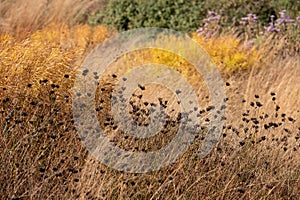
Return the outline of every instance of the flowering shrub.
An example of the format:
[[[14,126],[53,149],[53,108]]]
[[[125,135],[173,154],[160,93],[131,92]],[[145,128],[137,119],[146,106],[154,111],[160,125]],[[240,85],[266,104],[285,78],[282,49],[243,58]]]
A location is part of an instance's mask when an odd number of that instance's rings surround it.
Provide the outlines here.
[[[225,17],[217,13],[212,11],[208,12],[208,17],[203,20],[204,25],[197,30],[197,33],[201,36],[208,38],[215,36],[220,35],[221,32],[233,32],[233,34],[237,34],[242,39],[247,41],[251,41],[249,45],[253,45],[257,41],[261,40],[261,39],[265,40],[272,36],[274,45],[282,38],[287,38],[287,43],[283,46],[291,52],[296,53],[300,52],[299,45],[300,47],[300,16],[293,19],[287,15],[286,10],[279,11],[279,18],[275,19],[274,15],[270,15],[270,21],[269,26],[263,26],[259,21],[256,15],[251,13],[244,17],[239,20],[235,18],[231,20],[234,21],[233,22],[231,27],[227,27]]]

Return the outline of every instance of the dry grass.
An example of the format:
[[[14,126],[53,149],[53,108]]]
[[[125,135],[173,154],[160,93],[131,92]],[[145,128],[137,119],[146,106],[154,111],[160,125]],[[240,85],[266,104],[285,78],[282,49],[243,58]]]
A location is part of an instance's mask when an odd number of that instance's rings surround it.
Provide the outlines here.
[[[112,34],[109,30],[102,26],[93,28],[83,25],[71,27],[53,25],[32,33],[23,40],[8,34],[0,35],[0,152],[0,189],[1,199],[297,199],[300,192],[300,168],[299,164],[300,154],[300,116],[299,112],[300,78],[300,61],[298,57],[288,57],[278,54],[277,50],[265,44],[258,51],[260,55],[265,55],[260,63],[251,64],[247,69],[222,74],[227,86],[228,105],[226,126],[223,131],[223,138],[211,154],[202,160],[196,156],[201,146],[203,136],[199,134],[196,141],[184,155],[175,163],[159,171],[143,174],[129,174],[119,172],[107,167],[91,157],[83,145],[75,129],[71,103],[72,87],[77,70],[86,54],[97,44]],[[109,111],[109,95],[116,80],[111,76],[114,71],[119,77],[122,72],[118,67],[123,65],[120,59],[101,80],[101,86],[104,90],[99,89],[97,98],[105,100],[96,105],[102,126],[115,144],[132,151],[149,151],[164,145],[173,134],[177,124],[176,115],[171,115],[167,126],[163,131],[168,133],[158,135],[159,139],[146,141],[135,141],[118,131],[116,135],[109,135],[115,124],[112,119],[106,115]],[[132,115],[138,120],[142,109],[147,110],[144,101],[159,103],[157,98],[162,96],[166,99],[172,95],[166,91],[156,92],[149,99],[144,92],[138,90],[132,99],[134,107]],[[20,30],[29,28],[27,22],[37,28],[45,23],[25,21],[11,21],[6,23],[16,24],[11,30]],[[210,114],[206,109],[208,104],[201,104],[200,110],[204,110],[204,118]],[[1,1],[1,11],[8,1]],[[167,108],[179,106],[166,103]],[[42,16],[36,11],[31,16]],[[137,98],[142,93],[144,98]],[[166,53],[161,59],[167,58]]]
[[[87,13],[91,13],[96,11],[102,9],[105,4],[108,0],[95,0],[91,1],[87,0],[35,0],[37,1],[17,0],[13,1],[7,0],[2,0],[0,3],[0,28],[1,32],[8,32],[16,34],[20,37],[19,33],[23,35],[27,32],[32,32],[45,26],[53,22],[58,23],[64,22],[65,23],[71,25],[77,24],[81,22],[86,22],[87,18]]]

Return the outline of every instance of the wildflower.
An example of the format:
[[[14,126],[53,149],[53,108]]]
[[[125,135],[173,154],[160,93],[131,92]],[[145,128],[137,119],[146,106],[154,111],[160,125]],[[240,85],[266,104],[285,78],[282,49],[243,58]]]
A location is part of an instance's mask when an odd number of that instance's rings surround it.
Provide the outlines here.
[[[279,12],[280,16],[280,18],[285,18],[286,10],[283,10]]]

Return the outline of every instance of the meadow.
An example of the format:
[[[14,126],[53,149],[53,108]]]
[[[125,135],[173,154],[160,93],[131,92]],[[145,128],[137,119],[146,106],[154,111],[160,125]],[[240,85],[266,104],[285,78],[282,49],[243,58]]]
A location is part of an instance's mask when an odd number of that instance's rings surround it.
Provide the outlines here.
[[[224,6],[223,14],[217,10],[208,12],[210,4],[205,4],[203,17],[199,21],[198,28],[193,30],[194,18],[187,24],[183,21],[171,21],[174,27],[184,31],[204,48],[216,64],[223,79],[227,97],[226,122],[222,132],[222,137],[209,155],[200,159],[197,154],[203,141],[203,134],[199,134],[187,152],[174,163],[157,171],[146,173],[124,173],[108,167],[93,158],[82,143],[75,127],[72,106],[73,85],[77,74],[86,56],[100,43],[121,31],[139,26],[156,25],[165,27],[169,15],[154,22],[147,18],[142,22],[136,21],[140,18],[133,14],[140,10],[128,5],[129,14],[124,27],[124,17],[113,17],[106,9],[111,9],[116,1],[95,0],[71,1],[67,0],[33,1],[17,0],[13,2],[4,0],[0,2],[0,183],[0,199],[298,199],[300,192],[300,31],[300,11],[288,4],[269,5],[273,10],[267,18],[258,14],[249,13],[230,21],[227,14],[231,12],[229,3]],[[132,118],[142,126],[148,123],[149,105],[155,104],[166,109],[167,119],[166,125],[157,136],[149,139],[135,139],[118,129],[111,115],[110,97],[117,79],[127,70],[125,66],[147,63],[161,63],[172,67],[190,80],[192,86],[198,89],[198,98],[201,103],[196,111],[201,114],[201,122],[208,123],[211,111],[209,94],[201,76],[194,74],[193,66],[185,60],[168,52],[150,49],[133,53],[116,61],[100,78],[95,99],[97,116],[101,126],[110,139],[115,145],[132,152],[147,152],[156,150],[167,144],[172,138],[178,127],[179,105],[170,103],[175,96],[162,87],[153,94],[138,88],[133,95],[130,104]],[[251,11],[243,7],[238,14]],[[179,1],[178,5],[183,8],[183,2]],[[106,19],[102,13],[108,12]],[[128,14],[122,10],[121,14]]]

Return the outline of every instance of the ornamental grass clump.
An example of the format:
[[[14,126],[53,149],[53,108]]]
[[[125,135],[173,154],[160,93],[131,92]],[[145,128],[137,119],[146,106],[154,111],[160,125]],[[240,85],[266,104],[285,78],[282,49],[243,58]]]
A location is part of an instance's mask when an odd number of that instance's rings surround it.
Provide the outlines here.
[[[243,44],[241,40],[233,36],[227,35],[222,35],[218,37],[214,37],[206,38],[204,36],[194,33],[192,37],[195,40],[206,50],[218,67],[222,70],[226,72],[233,72],[238,70],[250,68],[251,67],[262,59],[262,57],[255,48],[251,48],[249,50],[249,47]]]

